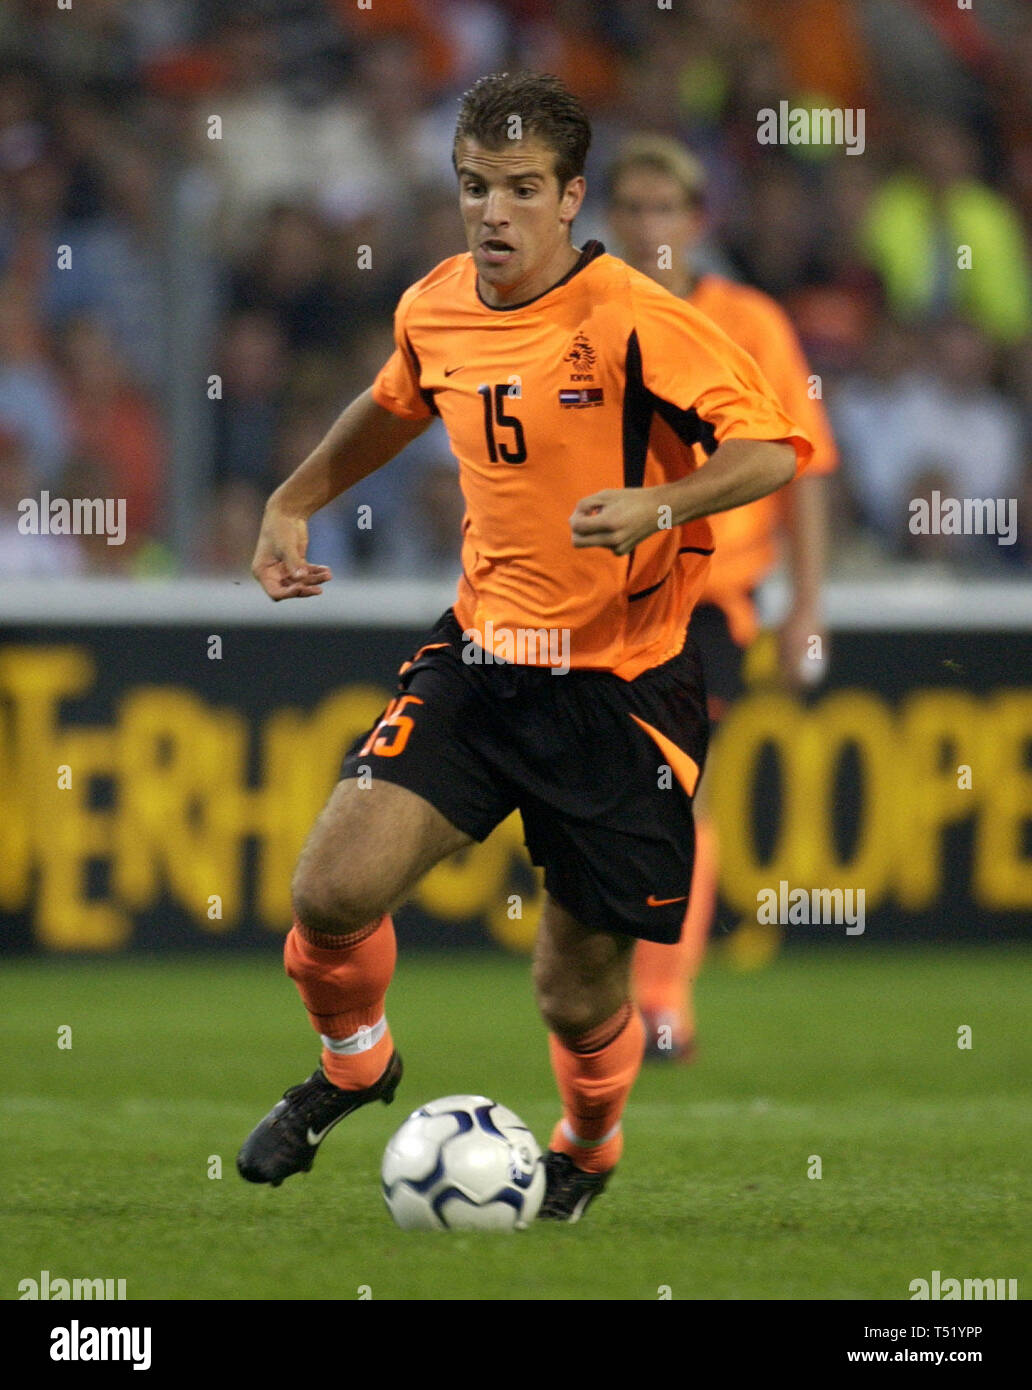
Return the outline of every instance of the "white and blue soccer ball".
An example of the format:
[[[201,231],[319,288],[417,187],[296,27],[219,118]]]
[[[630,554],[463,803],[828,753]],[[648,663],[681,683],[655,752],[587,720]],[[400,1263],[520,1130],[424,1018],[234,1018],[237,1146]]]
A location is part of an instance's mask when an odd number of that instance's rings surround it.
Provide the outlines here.
[[[525,1229],[536,1217],[544,1196],[546,1181],[541,1152],[530,1130],[511,1110],[482,1095],[455,1095],[433,1101],[412,1113],[387,1144],[381,1171],[383,1194],[394,1221],[405,1230],[478,1230],[511,1231]]]

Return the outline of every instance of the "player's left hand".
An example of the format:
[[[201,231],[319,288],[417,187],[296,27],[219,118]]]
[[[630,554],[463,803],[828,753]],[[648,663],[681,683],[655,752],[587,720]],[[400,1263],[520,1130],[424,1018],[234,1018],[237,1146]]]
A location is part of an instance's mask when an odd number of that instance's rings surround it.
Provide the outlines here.
[[[827,669],[828,649],[828,634],[814,610],[808,609],[792,609],[778,631],[778,645],[779,665],[782,677],[791,690],[797,691],[815,686],[823,680]]]
[[[653,488],[606,489],[583,499],[577,504],[570,520],[574,548],[603,547],[613,550],[617,556],[627,555],[642,541],[659,530],[664,518],[669,526],[669,507],[661,507],[657,502]]]

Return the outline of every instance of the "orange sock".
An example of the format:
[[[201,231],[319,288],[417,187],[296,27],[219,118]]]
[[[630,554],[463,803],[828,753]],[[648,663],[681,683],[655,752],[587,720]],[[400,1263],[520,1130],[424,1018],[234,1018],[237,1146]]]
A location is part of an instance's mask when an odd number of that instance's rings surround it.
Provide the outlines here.
[[[565,1113],[551,1135],[550,1149],[569,1155],[578,1167],[593,1173],[606,1172],[615,1166],[624,1151],[621,1118],[628,1096],[641,1067],[645,1042],[644,1024],[637,1010],[629,1000],[616,1014],[599,1027],[574,1040],[562,1040],[554,1034],[549,1035],[550,1055]]]
[[[715,826],[711,819],[698,819],[696,825],[696,851],[689,903],[679,942],[673,945],[641,941],[635,949],[633,968],[634,994],[639,1007],[646,1012],[673,1016],[680,1024],[686,1040],[694,1037],[695,1027],[693,988],[701,969],[716,908],[718,864]]]
[[[352,934],[330,937],[309,931],[296,916],[285,943],[284,960],[287,974],[295,980],[312,1024],[324,1042],[320,1062],[329,1081],[344,1090],[360,1090],[375,1083],[383,1073],[395,1047],[385,1018],[385,999],[396,961],[396,943],[392,919],[387,915]]]

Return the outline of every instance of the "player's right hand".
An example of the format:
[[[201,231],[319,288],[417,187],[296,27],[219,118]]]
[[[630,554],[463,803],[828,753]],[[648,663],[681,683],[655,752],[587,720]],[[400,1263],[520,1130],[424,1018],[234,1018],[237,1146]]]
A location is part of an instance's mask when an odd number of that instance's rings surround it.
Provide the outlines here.
[[[288,598],[314,596],[322,593],[321,585],[333,578],[329,567],[309,564],[305,559],[308,541],[306,518],[266,507],[262,525],[251,569],[254,576],[273,600],[277,601]]]

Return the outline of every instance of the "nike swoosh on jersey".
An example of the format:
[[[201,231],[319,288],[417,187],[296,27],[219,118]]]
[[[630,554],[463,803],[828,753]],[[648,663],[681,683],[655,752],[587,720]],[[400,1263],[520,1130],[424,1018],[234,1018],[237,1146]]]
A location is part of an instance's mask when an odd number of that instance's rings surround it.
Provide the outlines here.
[[[647,906],[657,907],[687,900],[687,895],[666,899],[656,899],[651,893],[647,899]]]
[[[451,369],[444,369],[444,376],[447,377],[463,369],[462,365]]]

